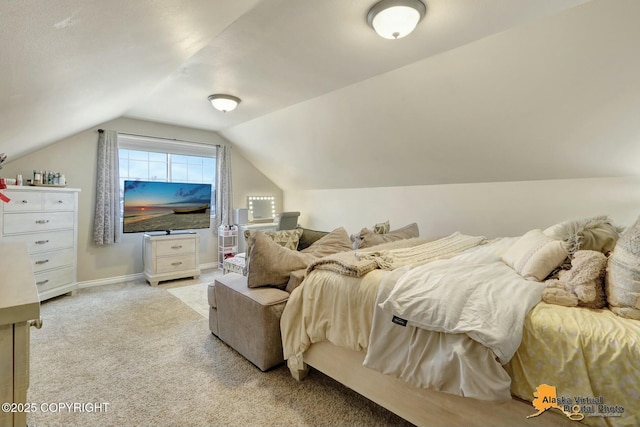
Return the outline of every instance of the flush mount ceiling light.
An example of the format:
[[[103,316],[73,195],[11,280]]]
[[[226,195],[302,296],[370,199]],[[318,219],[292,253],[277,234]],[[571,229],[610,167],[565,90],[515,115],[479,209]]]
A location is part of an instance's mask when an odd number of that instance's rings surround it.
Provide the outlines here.
[[[219,94],[212,94],[208,98],[213,107],[220,111],[225,113],[234,110],[241,101],[240,98],[231,95]]]
[[[367,15],[367,22],[381,37],[389,39],[398,39],[406,36],[414,30],[418,23],[424,16],[426,12],[426,6],[421,0],[381,0],[370,9]]]

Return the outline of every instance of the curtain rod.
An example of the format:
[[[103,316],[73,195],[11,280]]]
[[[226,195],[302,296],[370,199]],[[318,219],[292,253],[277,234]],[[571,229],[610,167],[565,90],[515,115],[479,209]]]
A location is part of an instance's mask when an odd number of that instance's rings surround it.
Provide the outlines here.
[[[206,144],[208,143],[190,141],[175,139],[176,138],[171,139],[171,138],[160,137],[145,135],[128,133],[120,132],[116,132],[120,135],[138,137],[147,138],[151,138],[170,141],[180,142],[184,142],[193,144],[197,144],[210,146],[215,147],[219,147],[222,145],[220,144]],[[99,133],[103,133],[104,129],[99,128],[98,131]]]

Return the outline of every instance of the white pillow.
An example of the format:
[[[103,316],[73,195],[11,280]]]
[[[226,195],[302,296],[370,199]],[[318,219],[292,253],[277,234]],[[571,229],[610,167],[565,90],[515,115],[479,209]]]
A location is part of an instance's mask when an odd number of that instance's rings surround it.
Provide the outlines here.
[[[562,241],[554,239],[546,235],[541,230],[537,229],[528,232],[519,238],[505,253],[502,258],[505,263],[511,267],[519,274],[527,280],[533,280],[542,281],[556,268],[561,265],[568,255],[566,244]]]

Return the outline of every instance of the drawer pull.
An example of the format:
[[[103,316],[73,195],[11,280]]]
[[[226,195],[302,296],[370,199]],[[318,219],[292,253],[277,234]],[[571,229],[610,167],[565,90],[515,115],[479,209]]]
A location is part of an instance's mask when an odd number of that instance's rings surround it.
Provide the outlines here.
[[[29,325],[30,327],[34,327],[37,329],[41,329],[43,325],[43,321],[41,317],[40,317],[37,319],[29,321]]]
[[[182,262],[174,262],[170,265],[177,266],[182,265]]]
[[[45,260],[40,260],[35,262],[36,265],[39,265],[44,264],[50,261],[47,259]]]
[[[38,224],[45,224],[49,223],[49,220],[36,220],[35,222]]]
[[[62,204],[65,202],[62,200],[58,200],[57,202],[58,204]]]
[[[49,242],[49,240],[39,240],[34,242],[36,243],[34,244],[45,244]]]
[[[181,249],[182,247],[182,245],[175,245],[170,248],[174,249]]]
[[[21,203],[26,204],[28,203],[28,200],[22,200]]]
[[[45,280],[37,282],[36,281],[36,285],[43,285],[49,282],[49,279],[45,279]]]

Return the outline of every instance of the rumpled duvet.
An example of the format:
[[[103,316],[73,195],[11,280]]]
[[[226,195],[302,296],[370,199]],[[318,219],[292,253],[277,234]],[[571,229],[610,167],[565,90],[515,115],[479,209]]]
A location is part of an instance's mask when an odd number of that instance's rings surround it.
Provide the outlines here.
[[[529,311],[540,301],[544,283],[526,280],[504,263],[496,252],[479,247],[448,259],[435,261],[409,270],[400,277],[386,299],[379,304],[381,309],[405,321],[408,325],[432,331],[456,334],[463,333],[492,350],[503,365],[508,362],[517,350],[521,342],[524,319]]]

